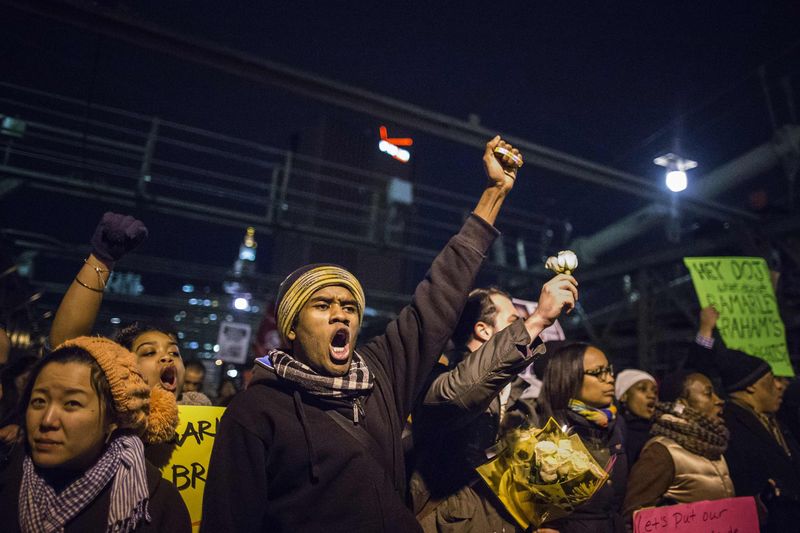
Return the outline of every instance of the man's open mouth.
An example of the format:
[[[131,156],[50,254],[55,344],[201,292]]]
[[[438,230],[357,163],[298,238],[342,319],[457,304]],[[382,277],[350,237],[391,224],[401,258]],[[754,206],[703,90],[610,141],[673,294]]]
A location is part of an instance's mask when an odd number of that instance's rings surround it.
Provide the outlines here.
[[[165,389],[169,391],[175,391],[177,388],[177,370],[174,365],[170,365],[162,368],[160,374],[160,380],[161,386]]]
[[[336,331],[333,336],[330,345],[330,354],[332,359],[336,362],[341,363],[347,361],[350,351],[350,345],[349,341],[350,333],[345,327]]]

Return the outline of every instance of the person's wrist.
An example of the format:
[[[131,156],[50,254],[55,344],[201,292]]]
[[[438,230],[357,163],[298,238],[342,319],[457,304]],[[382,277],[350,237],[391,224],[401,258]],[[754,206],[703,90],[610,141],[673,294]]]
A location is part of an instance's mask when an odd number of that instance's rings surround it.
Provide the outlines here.
[[[88,265],[94,268],[98,268],[102,270],[112,270],[116,262],[112,259],[98,257],[93,251],[85,261]]]
[[[486,190],[492,194],[501,197],[505,197],[510,191],[513,187],[513,180],[509,183],[503,182],[493,182],[488,185]]]
[[[85,263],[92,267],[96,269],[107,270],[110,272],[114,268],[115,262],[113,259],[107,257],[100,253],[95,250],[93,250],[85,261]]]
[[[554,320],[551,320],[536,311],[529,317],[525,321],[526,328],[531,336],[532,339],[539,335],[546,328],[553,324]]]

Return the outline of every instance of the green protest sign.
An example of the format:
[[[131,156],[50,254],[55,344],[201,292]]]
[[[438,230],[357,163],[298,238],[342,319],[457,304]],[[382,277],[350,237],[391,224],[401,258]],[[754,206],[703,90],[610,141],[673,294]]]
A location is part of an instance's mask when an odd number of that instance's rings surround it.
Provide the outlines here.
[[[788,354],[784,325],[780,316],[765,259],[754,257],[686,257],[684,262],[689,270],[701,307],[713,305],[720,314],[717,327],[727,347],[740,350],[763,359],[769,363],[777,376],[794,376]]]

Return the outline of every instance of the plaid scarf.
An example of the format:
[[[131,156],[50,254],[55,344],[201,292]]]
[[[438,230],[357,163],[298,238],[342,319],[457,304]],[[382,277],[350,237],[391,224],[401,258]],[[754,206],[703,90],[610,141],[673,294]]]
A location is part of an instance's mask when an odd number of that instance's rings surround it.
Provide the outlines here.
[[[25,457],[19,499],[19,519],[23,533],[62,533],[65,526],[96,498],[113,478],[111,491],[107,527],[106,531],[110,533],[126,533],[135,529],[144,518],[148,523],[151,519],[147,510],[149,494],[146,476],[143,442],[135,435],[124,434],[113,439],[99,460],[79,478],[58,494],[37,471],[29,455]]]
[[[571,411],[575,412],[585,418],[599,427],[606,428],[610,422],[616,418],[617,410],[616,406],[612,404],[609,407],[600,409],[589,406],[579,400],[573,398],[569,400],[568,406]]]
[[[711,460],[718,460],[728,447],[729,431],[721,420],[708,418],[697,411],[681,403],[675,402],[658,402],[656,406],[653,422],[650,432],[650,436],[662,436],[672,439],[688,451]]]
[[[274,372],[279,377],[297,386],[301,389],[315,396],[334,398],[351,398],[364,395],[373,388],[374,379],[362,357],[354,352],[348,373],[342,376],[331,377],[321,375],[308,366],[297,360],[290,355],[279,350],[271,350],[267,355],[256,360],[258,364]]]

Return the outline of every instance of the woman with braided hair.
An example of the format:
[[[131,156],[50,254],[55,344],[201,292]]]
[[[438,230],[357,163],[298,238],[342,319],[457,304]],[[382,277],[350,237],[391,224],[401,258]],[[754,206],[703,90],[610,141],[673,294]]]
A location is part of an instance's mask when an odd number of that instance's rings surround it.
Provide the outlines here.
[[[630,473],[624,507],[625,516],[629,524],[634,512],[644,507],[676,504],[733,497],[735,493],[724,454],[728,443],[729,432],[721,417],[724,402],[717,395],[709,378],[701,373],[682,371],[665,377],[661,387],[661,401],[657,404],[649,439]]]

